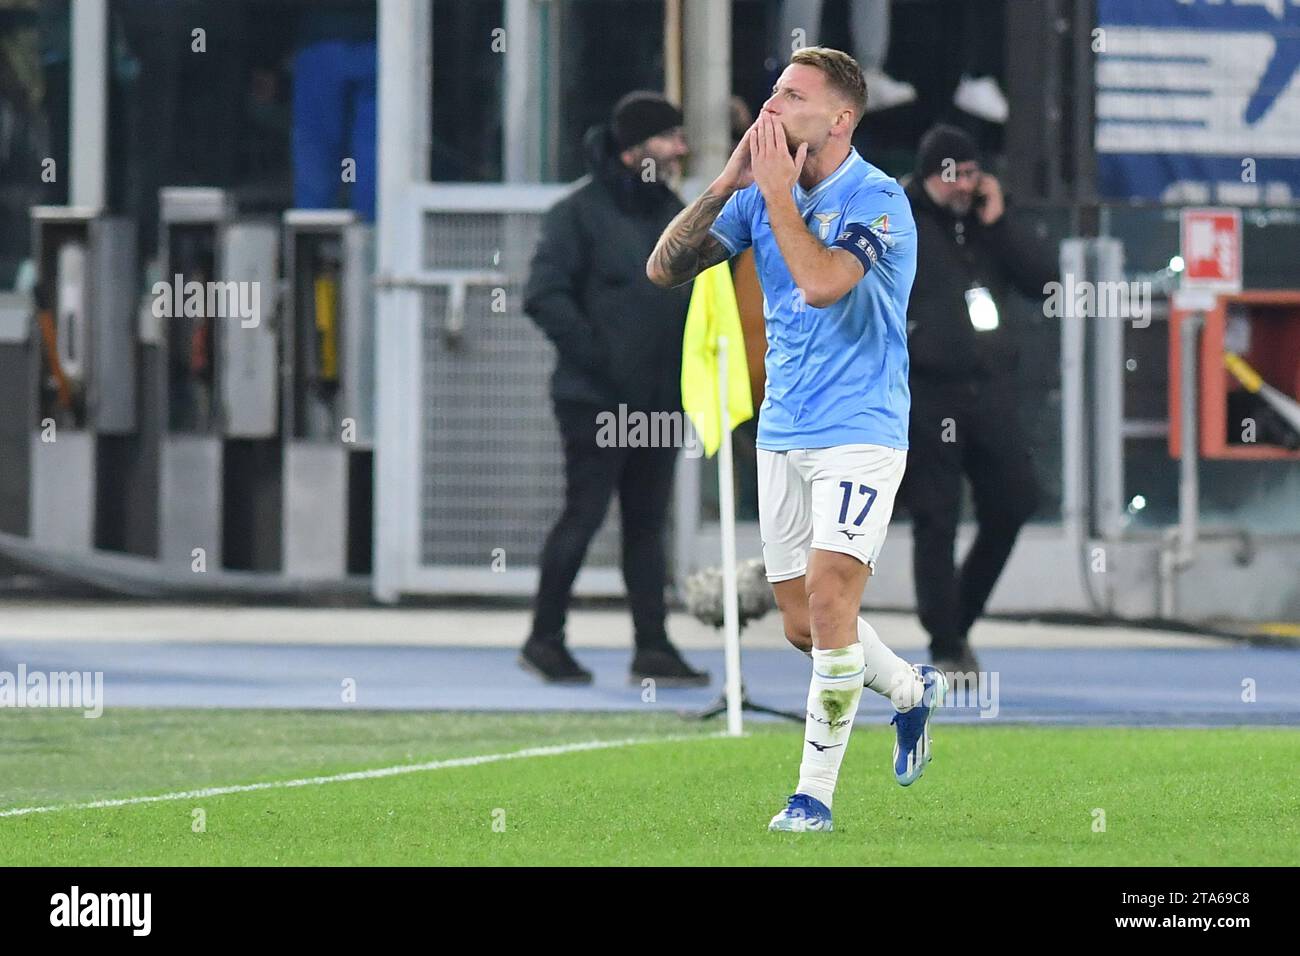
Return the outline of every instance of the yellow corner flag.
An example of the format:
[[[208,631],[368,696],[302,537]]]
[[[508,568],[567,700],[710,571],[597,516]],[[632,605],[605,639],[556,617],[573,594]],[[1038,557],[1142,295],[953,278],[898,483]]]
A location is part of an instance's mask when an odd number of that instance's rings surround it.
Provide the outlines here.
[[[728,431],[751,418],[754,413],[748,371],[744,336],[729,265],[725,262],[701,272],[695,279],[684,332],[681,387],[683,408],[696,428],[707,457],[714,455],[720,446],[722,434],[718,395],[717,343],[720,336],[727,338]]]

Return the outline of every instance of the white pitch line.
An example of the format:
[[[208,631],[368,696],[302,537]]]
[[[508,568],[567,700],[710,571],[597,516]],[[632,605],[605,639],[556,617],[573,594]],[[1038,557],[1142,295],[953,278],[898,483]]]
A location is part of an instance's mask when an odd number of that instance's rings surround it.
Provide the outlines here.
[[[402,765],[324,776],[206,788],[196,790],[68,804],[13,808],[0,811],[0,818],[73,810],[85,810],[195,799],[265,790],[302,787],[371,779],[460,767],[475,766],[509,760],[549,756],[638,745],[720,737],[720,733],[691,735],[679,735],[655,738],[628,738],[615,740],[593,741],[529,748],[518,751],[448,759],[416,764]]]

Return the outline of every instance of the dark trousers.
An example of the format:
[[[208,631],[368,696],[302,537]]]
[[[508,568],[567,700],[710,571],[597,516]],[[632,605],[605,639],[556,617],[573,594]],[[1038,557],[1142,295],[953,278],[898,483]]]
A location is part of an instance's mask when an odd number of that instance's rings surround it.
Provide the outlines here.
[[[914,575],[919,619],[930,636],[933,657],[953,656],[959,651],[972,624],[978,619],[1005,565],[1021,527],[1036,510],[1039,494],[1028,440],[1020,424],[1011,383],[996,382],[934,384],[913,378],[908,462],[901,495],[912,517]],[[975,541],[959,570],[955,566],[954,546],[960,514],[963,475],[970,481],[978,529]]]
[[[665,524],[672,491],[677,449],[672,447],[600,447],[597,443],[597,405],[555,402],[565,458],[566,498],[563,512],[549,534],[542,550],[540,582],[534,605],[533,640],[562,640],[572,587],[592,539],[602,525],[613,493],[618,491],[621,520],[621,564],[638,648],[651,648],[667,643],[665,593],[666,581]]]

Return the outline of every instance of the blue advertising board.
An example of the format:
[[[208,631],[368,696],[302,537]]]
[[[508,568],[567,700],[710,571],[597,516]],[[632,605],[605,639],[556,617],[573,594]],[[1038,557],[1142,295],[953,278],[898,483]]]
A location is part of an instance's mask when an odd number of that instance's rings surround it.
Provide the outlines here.
[[[1111,198],[1143,197],[1174,203],[1282,204],[1300,201],[1300,0],[1097,0],[1098,28],[1092,39],[1096,58],[1096,138],[1099,192]]]

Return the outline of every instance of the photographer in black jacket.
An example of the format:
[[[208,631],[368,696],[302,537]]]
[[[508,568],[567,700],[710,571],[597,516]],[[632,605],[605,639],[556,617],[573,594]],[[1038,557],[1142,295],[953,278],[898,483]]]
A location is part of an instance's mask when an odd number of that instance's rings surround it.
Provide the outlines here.
[[[999,182],[980,168],[976,144],[964,131],[939,125],[922,137],[916,171],[905,190],[912,204],[918,232],[918,266],[908,311],[911,398],[910,449],[901,495],[912,516],[914,574],[919,618],[930,636],[932,660],[943,671],[973,672],[980,668],[968,644],[968,632],[983,610],[1023,524],[1035,511],[1039,494],[1028,439],[1019,421],[1015,390],[1018,350],[1005,322],[1007,296],[1011,290],[1040,299],[1057,272],[1055,245],[1040,239],[1007,208]],[[953,560],[963,475],[970,481],[978,528],[976,538],[959,571]]]
[[[665,182],[676,173],[687,150],[680,111],[659,94],[636,91],[616,103],[610,125],[593,127],[583,139],[591,174],[546,214],[525,290],[524,309],[558,349],[551,394],[564,448],[566,506],[544,543],[531,633],[521,652],[520,664],[550,682],[589,683],[592,676],[566,650],[564,627],[572,586],[615,491],[619,494],[623,575],[633,620],[636,651],[630,672],[634,682],[648,677],[668,686],[708,684],[708,673],[692,670],[669,641],[665,626],[666,555],[664,534],[677,451],[674,447],[607,447],[599,438],[597,416],[606,411],[621,419],[619,405],[634,413],[680,412],[682,340],[691,285],[664,291],[646,278],[645,264],[664,228],[684,206]]]

